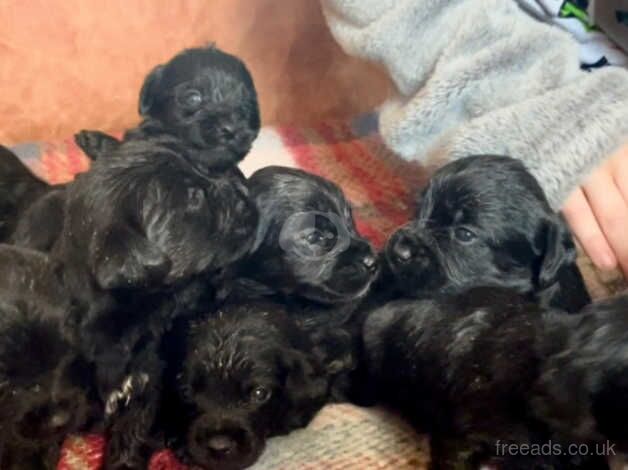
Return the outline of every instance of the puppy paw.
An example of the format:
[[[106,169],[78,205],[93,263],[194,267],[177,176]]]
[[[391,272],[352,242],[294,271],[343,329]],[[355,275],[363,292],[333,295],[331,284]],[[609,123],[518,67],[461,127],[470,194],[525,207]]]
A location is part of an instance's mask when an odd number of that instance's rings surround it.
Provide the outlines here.
[[[139,373],[137,374],[132,374],[126,377],[120,388],[110,393],[105,405],[105,416],[109,417],[115,414],[123,408],[128,407],[133,398],[140,395],[144,392],[149,381],[149,376],[145,373]]]

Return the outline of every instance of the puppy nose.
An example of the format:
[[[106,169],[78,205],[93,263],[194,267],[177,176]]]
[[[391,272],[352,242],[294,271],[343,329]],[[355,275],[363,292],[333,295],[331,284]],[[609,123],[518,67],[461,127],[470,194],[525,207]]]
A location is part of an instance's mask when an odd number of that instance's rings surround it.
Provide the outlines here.
[[[406,262],[410,260],[413,255],[412,246],[409,240],[405,236],[401,236],[393,245],[393,252],[399,261]]]
[[[376,264],[377,262],[376,257],[372,254],[368,254],[362,259],[362,263],[370,270],[374,270],[376,268]]]
[[[235,138],[236,134],[236,129],[234,125],[225,125],[221,126],[220,131],[223,137],[228,140],[232,140]]]
[[[71,418],[70,412],[66,410],[61,410],[54,414],[51,418],[49,423],[51,428],[55,430],[59,430],[65,427],[69,422]]]
[[[223,434],[218,434],[210,437],[207,444],[210,449],[214,452],[223,455],[227,455],[233,452],[237,446],[236,441],[231,437],[227,435]]]

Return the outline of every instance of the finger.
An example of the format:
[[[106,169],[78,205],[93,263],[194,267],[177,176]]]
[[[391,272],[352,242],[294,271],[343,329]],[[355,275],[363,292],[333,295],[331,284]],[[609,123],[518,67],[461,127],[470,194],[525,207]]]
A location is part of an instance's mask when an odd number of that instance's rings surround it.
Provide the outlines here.
[[[589,181],[584,185],[584,191],[588,201],[607,241],[614,253],[624,275],[628,275],[628,240],[625,236],[628,232],[628,207],[615,183],[611,174],[605,171],[595,173]]]
[[[628,207],[628,145],[618,151],[612,158],[613,160],[613,179],[616,185],[619,189],[626,204]]]
[[[598,268],[606,270],[611,270],[616,267],[617,261],[606,239],[582,190],[579,187],[569,198],[563,209],[563,213],[574,234],[582,246],[584,250]]]

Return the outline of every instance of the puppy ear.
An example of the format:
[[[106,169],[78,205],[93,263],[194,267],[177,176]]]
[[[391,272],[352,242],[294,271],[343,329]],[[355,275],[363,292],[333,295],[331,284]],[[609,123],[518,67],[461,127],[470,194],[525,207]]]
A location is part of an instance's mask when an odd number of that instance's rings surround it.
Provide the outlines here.
[[[285,431],[305,426],[314,415],[324,404],[327,396],[328,384],[326,374],[322,373],[314,355],[305,353],[296,349],[291,349],[282,355],[282,361],[286,371],[285,393],[289,406],[286,414]]]
[[[546,288],[555,283],[559,273],[562,268],[575,262],[576,258],[576,248],[569,229],[565,221],[558,213],[542,221],[540,230],[536,237],[535,244],[541,255],[541,259],[538,270],[537,277],[537,282],[540,288]]]
[[[114,137],[100,131],[86,130],[81,130],[80,132],[74,135],[74,139],[77,144],[90,159],[95,160],[114,151],[119,146],[120,142]]]
[[[164,65],[158,65],[151,71],[144,81],[140,92],[139,109],[139,114],[144,117],[150,115],[156,101],[157,89],[159,88],[165,67]]]

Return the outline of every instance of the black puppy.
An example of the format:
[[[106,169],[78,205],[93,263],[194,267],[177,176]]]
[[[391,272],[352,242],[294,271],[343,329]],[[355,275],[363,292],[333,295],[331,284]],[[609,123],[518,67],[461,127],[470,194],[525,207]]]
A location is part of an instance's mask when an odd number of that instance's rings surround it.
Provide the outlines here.
[[[194,312],[211,292],[211,278],[244,255],[252,246],[257,222],[257,213],[239,176],[202,170],[188,159],[188,147],[175,136],[164,135],[124,141],[106,158],[95,161],[88,172],[80,175],[68,186],[63,232],[52,254],[64,263],[63,275],[65,286],[88,310],[82,319],[81,330],[85,354],[95,362],[100,397],[106,403],[107,425],[110,436],[107,452],[108,468],[135,468],[142,465],[150,448],[147,436],[156,410],[155,395],[160,383],[162,366],[157,355],[158,340],[173,319],[182,312]]]
[[[512,288],[533,298],[543,304],[575,312],[590,301],[583,280],[575,262],[576,250],[569,230],[562,217],[552,211],[539,184],[519,161],[507,157],[491,156],[474,156],[455,161],[443,167],[436,172],[421,195],[416,219],[393,235],[386,246],[385,255],[396,285],[408,296],[422,298],[439,293],[454,294],[475,286],[498,286]]]
[[[370,313],[364,325],[365,363],[380,400],[399,410],[419,428],[432,436],[433,468],[446,469],[477,468],[481,463],[491,461],[504,469],[527,468],[606,468],[605,459],[595,453],[595,445],[609,439],[623,445],[628,442],[627,411],[624,398],[628,385],[625,377],[628,366],[627,303],[625,299],[607,306],[594,304],[587,313],[571,316],[530,303],[513,291],[496,288],[476,288],[457,296],[427,300],[403,300],[390,303]],[[547,455],[527,451],[517,455],[507,453],[508,444],[544,445],[551,441],[561,446],[562,451]],[[589,444],[590,454],[570,456],[568,445]]]
[[[0,242],[14,244],[40,250],[49,251],[61,230],[63,215],[63,185],[51,186],[34,176],[31,172],[18,158],[15,154],[5,147],[0,146]]]
[[[139,126],[127,132],[124,139],[136,139],[163,134],[170,134],[180,138],[180,143],[187,145],[186,158],[204,172],[208,170],[224,170],[238,174],[234,167],[248,153],[260,127],[260,118],[255,87],[246,66],[236,57],[212,47],[185,50],[166,64],[157,66],[146,78],[140,94],[139,112],[145,119]],[[49,252],[59,236],[63,222],[64,185],[50,186],[34,177],[26,167],[7,149],[0,147],[0,241]],[[119,146],[120,142],[113,137],[98,131],[83,131],[75,136],[77,143],[92,160],[111,153]]]
[[[95,161],[89,172],[80,175],[67,189],[66,211],[62,236],[54,252],[66,265],[66,281],[73,292],[85,298],[97,291],[108,290],[175,286],[199,274],[219,271],[243,256],[251,248],[258,215],[248,196],[248,191],[239,178],[222,173],[202,172],[188,159],[187,146],[177,138],[163,135],[144,139],[124,141],[107,159]]]
[[[259,221],[255,243],[250,253],[239,266],[238,274],[243,282],[250,281],[247,285],[247,290],[274,295],[279,295],[284,299],[303,299],[309,303],[332,306],[347,304],[354,306],[364,297],[377,274],[378,264],[374,253],[368,242],[357,233],[350,206],[340,189],[334,184],[320,177],[299,170],[272,166],[257,171],[248,180],[250,195],[259,210]]]
[[[285,304],[291,314],[303,319],[307,317],[312,326],[326,324],[330,326],[322,340],[335,345],[337,352],[350,350],[354,360],[359,354],[359,323],[353,321],[352,316],[357,307],[363,303],[378,274],[379,263],[369,243],[357,233],[350,206],[340,189],[332,182],[300,170],[272,166],[257,171],[248,180],[250,194],[259,212],[259,221],[255,243],[251,251],[227,277],[235,280],[228,280],[223,291],[231,299],[268,298]],[[350,373],[335,376],[332,393],[335,400],[346,400],[352,394]]]
[[[96,413],[91,365],[79,352],[71,326],[73,319],[72,307],[60,284],[56,264],[42,253],[6,245],[0,245],[0,263],[2,274],[0,278],[0,467],[4,469],[54,469],[58,460],[60,447],[67,434],[84,430],[90,424]]]
[[[300,323],[280,305],[258,300],[254,302],[225,306],[218,313],[182,326],[164,343],[171,367],[169,376],[170,394],[162,409],[168,415],[166,428],[170,443],[184,462],[202,468],[232,470],[248,467],[256,461],[263,449],[266,439],[305,426],[329,398],[331,379],[351,362],[344,359],[349,350],[339,351],[326,341],[325,327],[309,328]]]
[[[241,60],[214,47],[186,49],[165,64],[157,66],[145,79],[140,95],[139,111],[144,120],[138,127],[127,132],[123,140],[141,138],[166,133],[174,135],[189,146],[187,153],[191,161],[202,170],[230,169],[246,156],[260,129],[260,118],[256,92],[251,75]],[[97,131],[83,131],[75,136],[78,144],[91,158],[98,158],[111,152],[119,143],[117,139]]]

